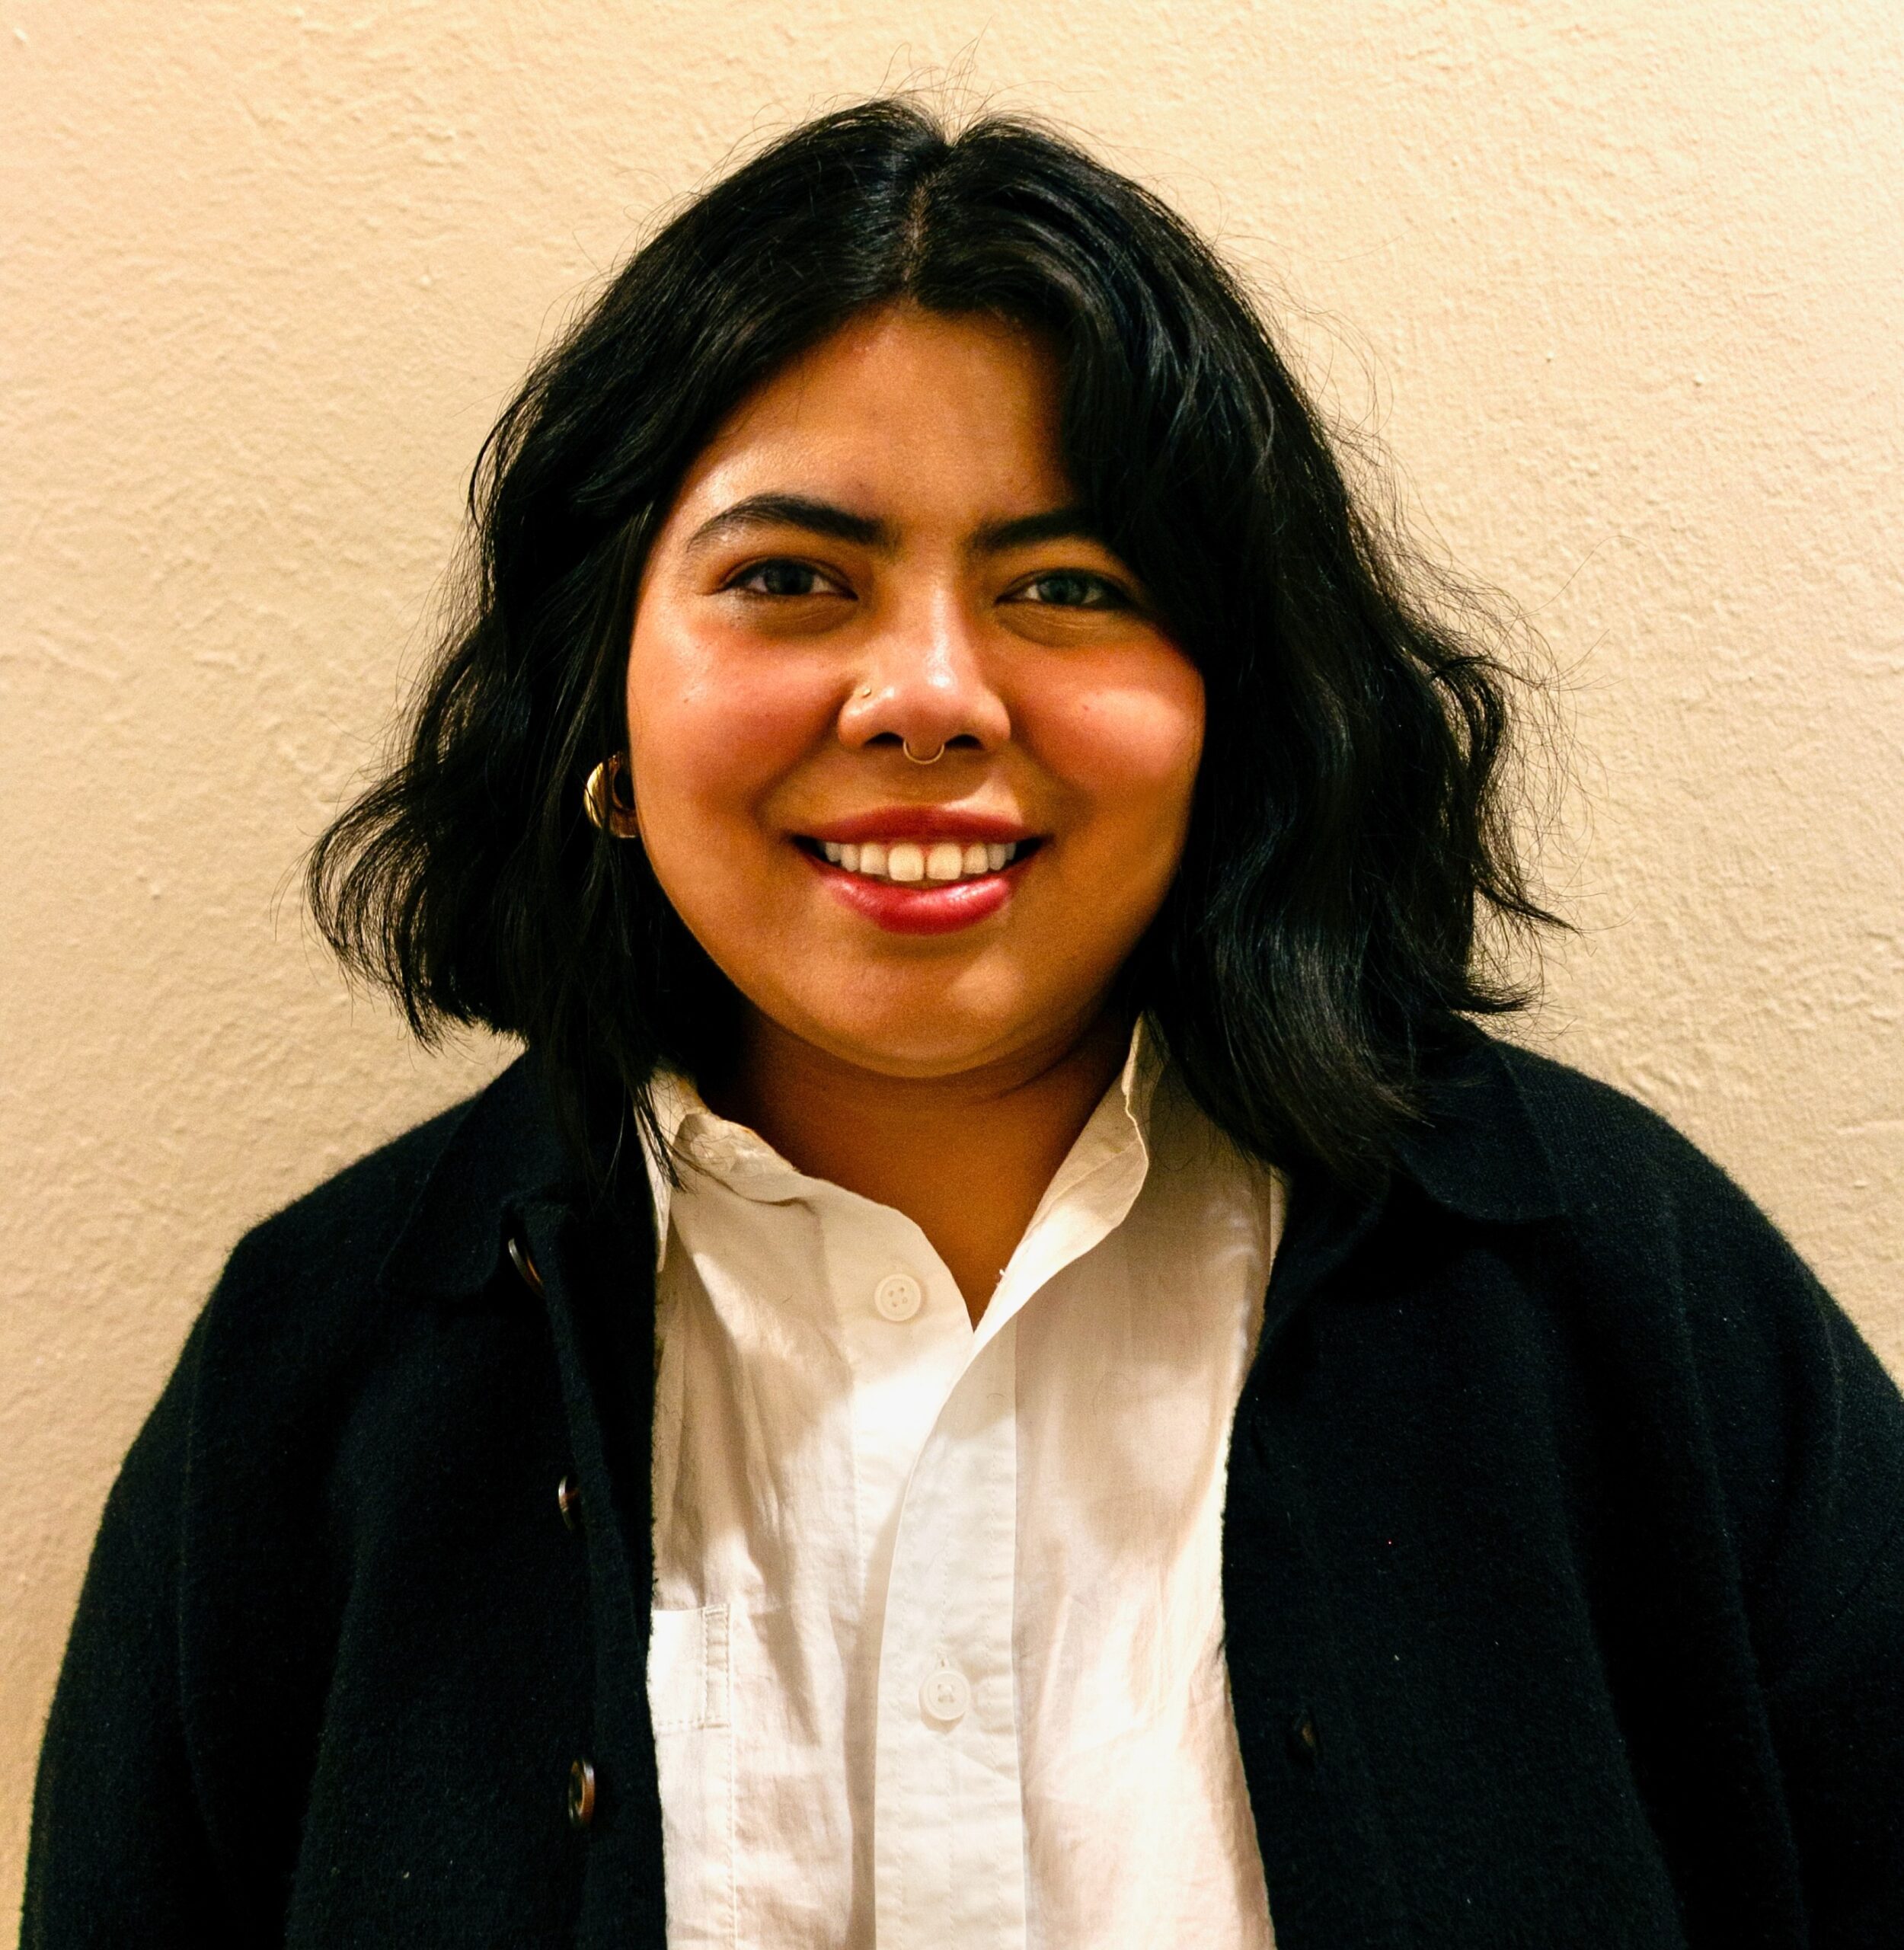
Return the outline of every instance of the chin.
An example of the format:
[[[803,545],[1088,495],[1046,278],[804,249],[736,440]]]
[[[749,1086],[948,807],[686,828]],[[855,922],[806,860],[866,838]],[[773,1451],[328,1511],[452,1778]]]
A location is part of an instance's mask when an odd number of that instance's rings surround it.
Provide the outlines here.
[[[837,1005],[844,984],[830,996],[826,1012],[776,1009],[772,1012],[781,1025],[830,1056],[862,1069],[893,1078],[925,1079],[957,1075],[982,1066],[1022,1044],[1030,1028],[1012,1018],[963,1017],[948,1021],[944,986],[937,986],[929,1001],[842,1015]]]
[[[1008,1032],[966,1039],[924,1038],[896,1034],[890,1037],[870,1037],[863,1026],[814,1039],[829,1053],[862,1069],[893,1078],[922,1080],[956,1076],[979,1067],[996,1057],[1012,1041]]]

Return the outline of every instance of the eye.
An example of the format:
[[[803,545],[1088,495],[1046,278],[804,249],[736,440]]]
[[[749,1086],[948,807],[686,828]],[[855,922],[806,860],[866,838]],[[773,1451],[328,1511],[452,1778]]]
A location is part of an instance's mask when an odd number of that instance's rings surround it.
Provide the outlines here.
[[[1036,576],[1011,592],[1007,600],[1067,609],[1123,609],[1133,606],[1129,596],[1110,579],[1090,571],[1060,569]]]
[[[810,563],[792,558],[771,558],[752,564],[729,580],[724,587],[753,595],[775,598],[800,598],[822,594],[851,594],[839,582]]]

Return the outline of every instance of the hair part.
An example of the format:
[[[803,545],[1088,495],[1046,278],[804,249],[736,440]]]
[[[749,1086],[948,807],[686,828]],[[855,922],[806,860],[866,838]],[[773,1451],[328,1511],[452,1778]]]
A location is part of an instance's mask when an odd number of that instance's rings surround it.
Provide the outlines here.
[[[532,372],[484,446],[471,484],[471,574],[394,766],[328,828],[308,858],[307,889],[321,929],[348,970],[391,990],[424,1040],[457,1023],[522,1037],[547,1063],[572,1128],[653,1120],[647,1086],[659,1066],[713,1074],[736,1047],[740,999],[672,909],[637,842],[615,842],[586,822],[580,787],[597,760],[626,744],[625,670],[642,564],[685,472],[720,422],[772,373],[867,309],[906,301],[945,315],[989,313],[1047,334],[1062,359],[1062,456],[1082,502],[1204,677],[1208,724],[1184,858],[1170,894],[1120,977],[1123,1001],[1149,1013],[1205,1111],[1247,1152],[1359,1182],[1378,1176],[1420,1104],[1425,1054],[1463,1015],[1500,1013],[1529,999],[1481,946],[1483,922],[1525,936],[1548,921],[1517,855],[1509,788],[1510,671],[1472,618],[1459,630],[1421,596],[1422,573],[1352,495],[1317,416],[1234,277],[1180,218],[1145,189],[1025,120],[989,114],[956,134],[912,101],[883,98],[808,122],[717,183],[667,222]]]

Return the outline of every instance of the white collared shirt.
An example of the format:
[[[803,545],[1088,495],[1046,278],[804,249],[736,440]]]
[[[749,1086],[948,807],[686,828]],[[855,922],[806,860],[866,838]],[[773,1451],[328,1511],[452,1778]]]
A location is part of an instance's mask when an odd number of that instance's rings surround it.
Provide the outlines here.
[[[1267,1900],[1228,1695],[1220,1589],[1221,1520],[1229,1435],[1283,1215],[1280,1180],[1240,1156],[1196,1107],[1140,1023],[1126,1063],[1050,1184],[976,1328],[951,1274],[917,1225],[894,1210],[798,1172],[750,1130],[716,1117],[682,1080],[663,1079],[656,1104],[685,1181],[672,1191],[650,1158],[660,1245],[653,1472],[656,1584],[648,1683],[659,1756],[669,1946],[856,1945],[886,1950],[1153,1950],[1161,1944],[1268,1950]]]

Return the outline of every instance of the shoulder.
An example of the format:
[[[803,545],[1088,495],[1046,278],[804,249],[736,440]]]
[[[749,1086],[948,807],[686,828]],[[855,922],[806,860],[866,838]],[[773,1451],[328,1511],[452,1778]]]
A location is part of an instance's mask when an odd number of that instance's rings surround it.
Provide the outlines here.
[[[363,1501],[363,1485],[425,1438],[430,1405],[455,1419],[495,1392],[498,1376],[534,1359],[535,1312],[521,1306],[503,1247],[513,1186],[539,1162],[548,1124],[519,1060],[487,1087],[361,1157],[244,1234],[202,1310],[142,1443],[158,1472],[183,1495],[181,1546],[202,1562],[252,1562],[271,1537],[302,1539],[307,1552],[328,1525]]]
[[[1583,1071],[1529,1050],[1492,1037],[1485,1039],[1490,1058],[1509,1088],[1551,1182],[1555,1203],[1582,1232],[1597,1240],[1644,1242],[1653,1250],[1670,1238],[1681,1251],[1739,1254],[1768,1261],[1783,1276],[1797,1268],[1796,1256],[1756,1202],[1725,1170],[1663,1116],[1630,1094]]]
[[[195,1325],[167,1394],[177,1397],[173,1420],[193,1443],[239,1450],[273,1429],[311,1431],[337,1421],[372,1373],[390,1367],[395,1349],[425,1335],[433,1299],[475,1296],[503,1264],[504,1235],[512,1196],[547,1161],[553,1137],[526,1058],[513,1063],[487,1087],[376,1148],[248,1230],[238,1241]]]
[[[1714,1394],[1733,1401],[1774,1385],[1807,1385],[1813,1371],[1834,1364],[1857,1336],[1789,1241],[1743,1186],[1664,1117],[1626,1092],[1547,1057],[1493,1040],[1488,1047],[1525,1120],[1516,1143],[1538,1157],[1552,1188],[1551,1204],[1566,1229],[1576,1303],[1666,1353],[1676,1347],[1703,1375]]]
[[[230,1253],[220,1290],[243,1293],[296,1286],[305,1290],[333,1289],[359,1293],[376,1285],[385,1260],[406,1228],[426,1185],[481,1098],[480,1094],[462,1100],[362,1156],[245,1232]]]
[[[257,1533],[275,1533],[280,1526],[262,1488],[287,1464],[304,1467],[317,1404],[345,1410],[351,1376],[367,1369],[387,1303],[379,1290],[379,1268],[481,1098],[480,1095],[442,1112],[353,1163],[244,1234],[193,1323],[165,1386],[124,1459],[107,1504],[88,1586],[110,1614],[133,1592],[180,1594],[176,1560],[203,1526],[202,1510],[238,1509]]]
[[[502,1221],[511,1204],[560,1175],[561,1155],[536,1065],[526,1056],[512,1063],[490,1085],[358,1159],[245,1233],[232,1252],[216,1299],[296,1292],[308,1309],[350,1308],[408,1295],[473,1292],[493,1270],[500,1249]]]
[[[1623,1092],[1552,1060],[1490,1038],[1490,1056],[1525,1113],[1526,1136],[1538,1146],[1554,1188],[1560,1227],[1544,1254],[1549,1299],[1589,1336],[1603,1373],[1621,1373],[1663,1402],[1682,1381],[1692,1439],[1718,1473],[1741,1560],[1815,1599],[1818,1610],[1792,1622],[1796,1639],[1815,1633],[1890,1533],[1904,1500],[1904,1399],[1851,1321],[1825,1290],[1797,1251],[1746,1192],[1666,1119]]]
[[[1749,1194],[1665,1117],[1626,1092],[1556,1060],[1464,1025],[1433,1059],[1425,1081],[1426,1117],[1399,1145],[1401,1167],[1439,1205],[1483,1224],[1565,1218],[1584,1239],[1612,1247],[1645,1242],[1651,1250],[1669,1237],[1788,1260],[1789,1250]]]

